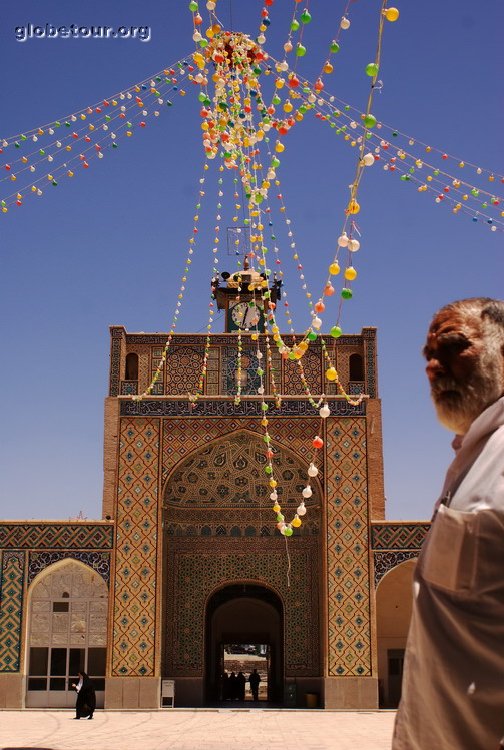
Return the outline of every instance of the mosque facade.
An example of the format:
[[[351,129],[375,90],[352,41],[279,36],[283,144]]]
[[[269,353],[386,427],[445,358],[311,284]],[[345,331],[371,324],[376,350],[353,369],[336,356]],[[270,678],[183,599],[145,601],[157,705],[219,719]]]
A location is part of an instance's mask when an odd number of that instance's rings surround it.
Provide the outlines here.
[[[157,381],[147,397],[133,401],[132,396],[145,392],[162,359],[166,335],[127,332],[121,325],[111,327],[109,391],[105,401],[103,518],[95,521],[15,521],[0,523],[0,708],[73,706],[76,696],[70,685],[78,671],[88,671],[97,689],[98,705],[108,708],[160,708],[166,687],[178,706],[214,706],[224,699],[220,680],[231,643],[266,655],[267,691],[262,698],[271,705],[369,709],[397,704],[411,603],[411,573],[429,523],[385,521],[381,405],[378,388],[376,328],[365,328],[357,335],[319,336],[303,357],[303,368],[267,345],[265,334],[242,333],[241,363],[237,353],[237,316],[226,310],[228,323],[223,334],[174,334]],[[302,497],[314,434],[324,439],[302,524],[288,540],[278,532],[266,480],[261,399],[257,397],[258,351],[262,350],[266,362],[264,381],[275,470],[283,512],[291,519]],[[346,393],[369,396],[353,406],[337,393],[335,383],[324,383],[326,351],[330,351]],[[325,391],[331,415],[322,420],[305,395]],[[187,397],[196,392],[204,358],[207,365],[203,391],[197,399]],[[238,379],[241,385],[242,400],[235,399]]]

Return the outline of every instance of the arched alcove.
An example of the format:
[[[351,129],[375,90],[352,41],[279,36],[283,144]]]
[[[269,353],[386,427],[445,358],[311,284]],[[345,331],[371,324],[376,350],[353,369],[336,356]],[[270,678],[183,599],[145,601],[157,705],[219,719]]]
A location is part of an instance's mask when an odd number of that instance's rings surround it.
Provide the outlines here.
[[[352,353],[349,358],[349,380],[353,382],[360,382],[364,381],[364,367],[363,358],[361,354],[357,353]]]
[[[376,592],[377,639],[378,653],[378,667],[380,691],[380,707],[397,707],[400,699],[403,661],[412,608],[412,581],[416,558],[404,562],[393,568],[381,579]]]
[[[269,478],[265,471],[267,460],[265,456],[265,443],[260,435],[243,430],[226,436],[196,451],[186,458],[171,472],[163,490],[166,528],[170,536],[189,536],[189,529],[197,536],[261,536],[264,525],[271,519],[272,534],[279,534],[275,528],[275,520],[271,510]],[[294,453],[275,442],[273,461],[275,476],[279,483],[277,490],[280,504],[287,518],[292,518],[302,498],[302,492],[307,482],[307,464]],[[296,535],[316,534],[322,499],[321,485],[318,478],[311,478],[312,496],[304,501],[308,511],[303,521],[310,522],[296,531]]]
[[[71,686],[80,671],[86,671],[92,677],[97,693],[97,706],[103,707],[107,636],[107,621],[108,591],[106,583],[98,573],[80,561],[68,558],[49,566],[36,576],[28,591],[27,646],[26,663],[27,667],[26,707],[67,707],[75,705],[75,692]]]

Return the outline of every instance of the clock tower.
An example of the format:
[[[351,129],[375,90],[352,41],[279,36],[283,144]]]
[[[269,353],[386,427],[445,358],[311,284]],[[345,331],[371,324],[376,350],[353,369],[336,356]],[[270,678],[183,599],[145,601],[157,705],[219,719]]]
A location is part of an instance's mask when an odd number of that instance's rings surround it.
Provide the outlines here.
[[[248,257],[245,256],[243,268],[232,274],[226,271],[221,273],[220,277],[212,277],[212,292],[219,310],[225,310],[225,332],[252,331],[263,333],[265,329],[265,312],[264,307],[269,303],[276,303],[281,297],[282,280],[274,280],[270,287],[266,274],[262,274],[249,265]],[[221,286],[221,278],[226,285]]]

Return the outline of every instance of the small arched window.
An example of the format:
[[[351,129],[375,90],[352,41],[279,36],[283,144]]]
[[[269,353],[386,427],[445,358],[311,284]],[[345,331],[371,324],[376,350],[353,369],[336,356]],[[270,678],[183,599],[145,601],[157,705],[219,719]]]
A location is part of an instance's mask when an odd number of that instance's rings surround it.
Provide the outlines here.
[[[127,380],[138,380],[138,355],[135,353],[130,353],[126,355],[125,378]]]
[[[363,358],[359,353],[355,353],[350,355],[349,362],[349,377],[350,381],[364,381],[364,371]]]

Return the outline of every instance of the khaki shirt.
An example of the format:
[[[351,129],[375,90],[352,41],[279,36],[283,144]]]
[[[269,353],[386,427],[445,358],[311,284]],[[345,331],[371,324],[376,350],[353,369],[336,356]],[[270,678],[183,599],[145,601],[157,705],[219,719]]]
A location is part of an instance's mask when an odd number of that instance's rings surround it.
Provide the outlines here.
[[[504,398],[501,398],[478,417],[464,437],[456,457],[449,469],[438,510],[416,566],[413,588],[414,604],[407,645],[401,702],[397,715],[392,749],[397,750],[499,750],[499,741],[504,735]]]

